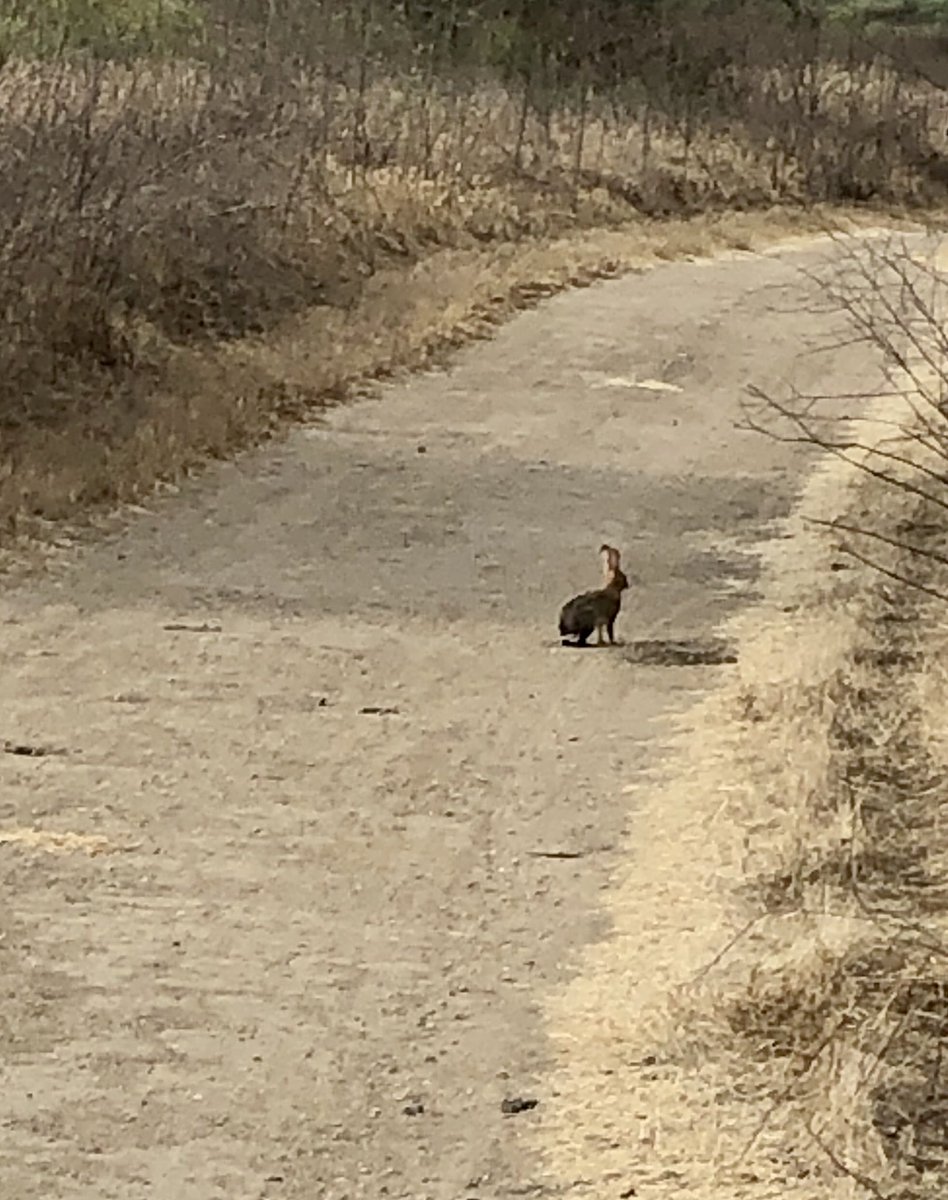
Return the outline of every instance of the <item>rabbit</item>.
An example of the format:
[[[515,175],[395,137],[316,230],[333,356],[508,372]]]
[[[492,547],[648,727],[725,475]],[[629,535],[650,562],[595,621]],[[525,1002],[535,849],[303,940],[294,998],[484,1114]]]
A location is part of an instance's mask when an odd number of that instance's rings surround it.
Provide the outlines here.
[[[604,585],[601,589],[581,594],[568,601],[562,608],[559,619],[559,632],[564,645],[585,646],[593,630],[597,632],[599,646],[604,644],[603,630],[607,630],[610,644],[615,644],[614,625],[621,606],[621,592],[629,587],[627,578],[620,567],[620,552],[613,547],[604,544],[599,551],[603,557]],[[573,636],[576,640],[571,643],[564,639]]]

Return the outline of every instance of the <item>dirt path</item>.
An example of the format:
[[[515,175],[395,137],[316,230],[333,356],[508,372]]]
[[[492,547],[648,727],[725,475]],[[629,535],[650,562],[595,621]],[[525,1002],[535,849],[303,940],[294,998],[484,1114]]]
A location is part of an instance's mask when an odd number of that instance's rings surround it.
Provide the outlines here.
[[[462,354],[454,367],[337,411],[276,446],[219,469],[3,601],[3,738],[64,753],[0,756],[2,1083],[0,1098],[0,1195],[11,1200],[242,1200],[248,1198],[452,1200],[569,1191],[568,1180],[542,1180],[527,1143],[555,1099],[543,1090],[548,1051],[537,1000],[566,977],[582,945],[607,934],[598,901],[635,808],[627,786],[660,749],[661,722],[724,669],[714,625],[753,592],[754,560],[746,551],[786,509],[800,482],[803,458],[733,428],[745,382],[857,387],[865,374],[858,349],[806,354],[827,343],[826,317],[799,304],[794,263],[808,251],[669,266],[557,298]],[[564,597],[595,580],[602,539],[621,545],[635,585],[619,623],[624,648],[580,653],[555,644],[555,612]],[[504,1116],[503,1100],[536,1097],[535,1110]]]

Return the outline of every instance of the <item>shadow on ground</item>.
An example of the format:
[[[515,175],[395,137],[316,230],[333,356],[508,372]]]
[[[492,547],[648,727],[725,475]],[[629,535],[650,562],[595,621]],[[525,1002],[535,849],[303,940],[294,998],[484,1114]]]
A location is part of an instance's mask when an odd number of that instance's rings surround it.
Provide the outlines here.
[[[624,644],[621,649],[622,657],[633,664],[676,667],[713,666],[736,663],[738,654],[732,643],[722,639],[643,639]]]

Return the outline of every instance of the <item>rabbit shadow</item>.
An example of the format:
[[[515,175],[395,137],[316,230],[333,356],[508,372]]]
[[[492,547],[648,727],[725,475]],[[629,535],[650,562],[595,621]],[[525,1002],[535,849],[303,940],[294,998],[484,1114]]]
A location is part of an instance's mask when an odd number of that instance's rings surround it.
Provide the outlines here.
[[[639,665],[670,667],[715,666],[732,664],[738,661],[737,650],[733,644],[723,639],[670,638],[666,639],[643,639],[622,643],[618,648],[626,661]]]

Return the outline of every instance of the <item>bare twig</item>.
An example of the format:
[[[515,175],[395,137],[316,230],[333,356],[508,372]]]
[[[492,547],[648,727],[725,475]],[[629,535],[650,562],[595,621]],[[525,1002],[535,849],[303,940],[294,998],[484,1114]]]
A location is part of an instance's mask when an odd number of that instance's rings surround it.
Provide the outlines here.
[[[948,603],[948,594],[937,589],[921,583],[901,573],[888,568],[853,549],[850,545],[844,544],[839,547],[841,551],[875,571],[897,582],[927,595],[942,602]]]
[[[948,566],[948,555],[943,555],[930,549],[909,543],[874,530],[853,525],[839,519],[826,520],[810,517],[807,522],[813,525],[873,539],[897,549],[903,550],[913,556],[927,558],[944,566]]]
[[[891,1200],[891,1193],[884,1192],[877,1182],[868,1176],[845,1163],[838,1155],[813,1128],[812,1119],[806,1126],[808,1134],[821,1151],[839,1172],[855,1181],[878,1200]]]

